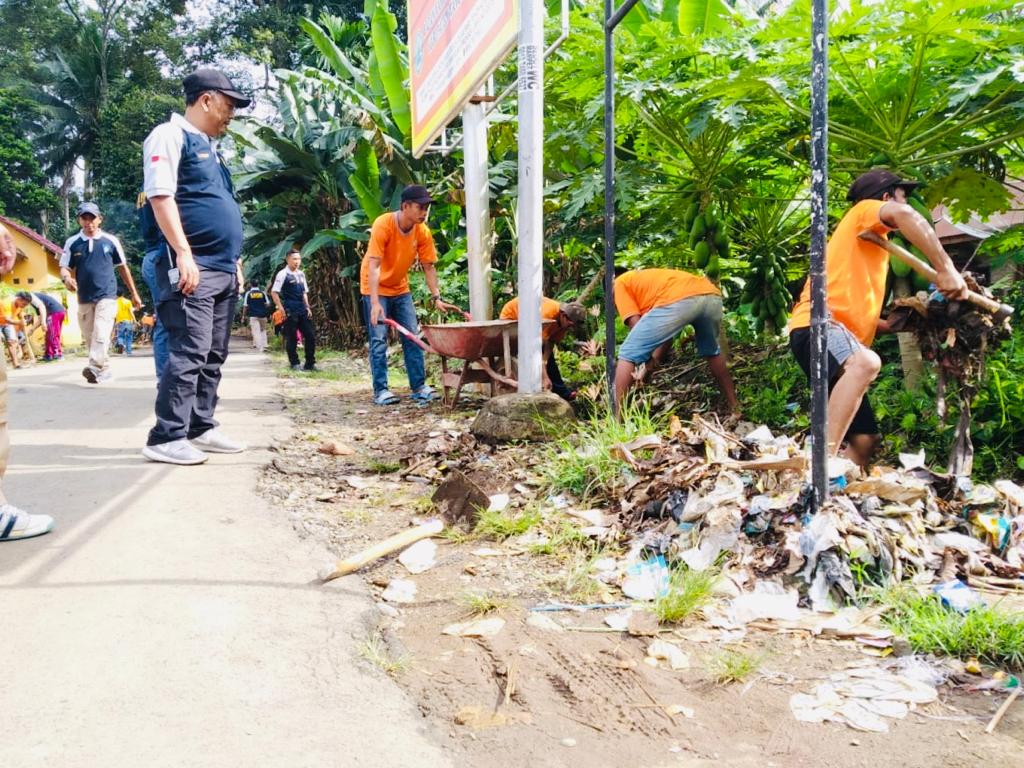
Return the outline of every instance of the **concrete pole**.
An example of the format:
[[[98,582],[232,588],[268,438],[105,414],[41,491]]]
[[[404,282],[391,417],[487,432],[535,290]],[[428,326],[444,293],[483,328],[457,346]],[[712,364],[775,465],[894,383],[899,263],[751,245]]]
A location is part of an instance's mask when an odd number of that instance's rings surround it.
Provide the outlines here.
[[[544,96],[543,86],[544,66],[543,62],[544,42],[543,35],[544,3],[528,0],[520,5],[521,24],[518,47],[518,103],[519,139],[518,170],[518,285],[519,307],[518,332],[518,391],[523,394],[540,392],[542,387],[541,319],[540,314],[543,280],[543,118]]]
[[[470,312],[474,320],[491,320],[493,315],[490,275],[491,265],[491,224],[489,210],[487,120],[485,116],[485,105],[471,101],[464,108],[462,114],[466,208],[467,246]]]

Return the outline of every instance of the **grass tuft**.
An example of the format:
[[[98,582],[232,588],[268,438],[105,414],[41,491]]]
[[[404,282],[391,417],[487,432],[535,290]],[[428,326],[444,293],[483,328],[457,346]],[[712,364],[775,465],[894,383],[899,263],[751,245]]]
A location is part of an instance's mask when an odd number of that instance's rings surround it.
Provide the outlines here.
[[[404,655],[394,659],[390,654],[386,644],[379,634],[373,633],[357,649],[360,656],[390,676],[395,677],[408,670],[411,664],[410,656]]]
[[[769,654],[759,651],[751,651],[747,652],[737,649],[724,649],[708,659],[707,668],[715,681],[722,685],[746,681],[749,677],[758,671]]]
[[[963,615],[943,606],[938,597],[933,595],[921,595],[908,587],[896,587],[875,593],[876,598],[888,609],[883,616],[883,621],[891,630],[904,637],[916,652],[942,654],[966,660],[973,657],[996,666],[1007,666],[1017,670],[1024,670],[1024,613],[1006,610],[998,605],[975,608]]]
[[[586,604],[597,602],[603,597],[606,591],[604,587],[592,574],[594,562],[602,556],[599,552],[588,557],[584,552],[580,551],[575,554],[566,565],[565,570],[556,578],[551,581],[550,585],[554,590],[560,600],[573,603]]]
[[[376,474],[390,474],[399,471],[402,465],[398,462],[372,459],[367,463],[366,467],[369,472]]]
[[[483,616],[510,609],[513,604],[510,600],[497,594],[485,592],[465,592],[458,597],[458,601],[467,611],[470,616]]]
[[[594,542],[582,532],[580,528],[568,520],[563,519],[547,532],[547,541],[530,545],[529,552],[534,555],[546,555],[558,558],[570,558],[578,553],[587,551],[593,548]]]
[[[661,623],[680,623],[710,601],[714,584],[718,577],[718,571],[714,569],[699,571],[684,569],[678,569],[671,574],[667,592],[655,600],[654,611]]]
[[[510,513],[503,511],[494,511],[480,510],[474,532],[484,537],[501,541],[525,533],[540,522],[541,518],[539,511],[531,506],[518,513]]]
[[[628,442],[638,437],[651,434],[660,434],[663,430],[659,419],[652,416],[646,403],[634,401],[623,406],[621,413],[621,420],[606,412],[583,423],[576,434],[556,442],[544,458],[543,468],[544,479],[552,489],[568,491],[583,499],[593,496],[611,496],[625,480],[623,471],[627,466],[625,462],[611,455],[610,448],[617,443]]]

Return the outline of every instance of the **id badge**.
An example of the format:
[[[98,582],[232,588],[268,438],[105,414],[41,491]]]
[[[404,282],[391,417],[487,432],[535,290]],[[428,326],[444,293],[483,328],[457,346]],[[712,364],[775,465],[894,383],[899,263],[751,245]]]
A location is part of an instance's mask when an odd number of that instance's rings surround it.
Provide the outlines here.
[[[179,268],[175,267],[168,270],[168,279],[172,290],[177,288],[180,278]]]

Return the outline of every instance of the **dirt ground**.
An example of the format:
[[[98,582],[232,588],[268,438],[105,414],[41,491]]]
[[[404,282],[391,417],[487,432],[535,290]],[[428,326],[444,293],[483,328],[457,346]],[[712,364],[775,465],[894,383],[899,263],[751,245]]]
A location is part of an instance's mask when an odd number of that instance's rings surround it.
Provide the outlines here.
[[[659,634],[687,654],[690,666],[673,671],[663,662],[656,668],[643,661],[651,638],[614,631],[603,622],[609,609],[546,611],[530,610],[551,600],[569,602],[585,562],[558,554],[537,554],[530,533],[503,541],[457,536],[439,539],[435,567],[413,576],[392,556],[359,571],[378,596],[394,577],[416,583],[413,603],[381,603],[378,633],[362,639],[365,662],[394,677],[414,699],[439,740],[464,766],[793,766],[849,768],[884,764],[915,768],[1024,765],[1024,700],[1014,705],[991,736],[982,731],[1006,696],[965,690],[954,680],[939,687],[940,699],[890,723],[886,734],[858,732],[838,723],[799,723],[788,708],[791,694],[810,691],[831,672],[878,662],[853,643],[749,629],[743,634],[714,629],[697,618]],[[514,508],[545,498],[538,484],[539,448],[491,448],[473,441],[468,429],[479,402],[469,401],[453,412],[438,402],[421,408],[404,398],[399,406],[379,409],[371,404],[368,370],[363,360],[340,356],[324,361],[325,376],[308,378],[282,373],[281,396],[296,425],[293,438],[277,446],[277,457],[265,471],[260,491],[280,506],[300,534],[320,537],[342,558],[431,515],[430,495],[450,468],[462,468],[489,493],[509,492]],[[471,638],[441,634],[444,627],[469,618],[467,595],[486,595],[500,605],[485,618],[503,618],[504,627],[495,636]],[[759,670],[740,683],[718,684],[712,672],[724,648],[736,648],[760,660]],[[352,455],[326,455],[318,449],[328,441],[354,449]],[[321,564],[310,563],[311,579]],[[614,591],[604,599],[624,600]]]

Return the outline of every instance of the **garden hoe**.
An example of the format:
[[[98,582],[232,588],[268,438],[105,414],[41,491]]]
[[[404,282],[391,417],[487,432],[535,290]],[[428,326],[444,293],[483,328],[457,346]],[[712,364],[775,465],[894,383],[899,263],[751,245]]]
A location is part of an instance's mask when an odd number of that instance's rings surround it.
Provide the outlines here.
[[[927,264],[902,247],[886,239],[871,231],[860,233],[859,238],[877,245],[881,247],[899,259],[921,276],[934,284],[937,279],[937,273],[931,265]],[[1013,314],[1014,308],[1006,304],[1002,304],[990,298],[973,291],[969,291],[967,301],[992,314],[997,323]]]

